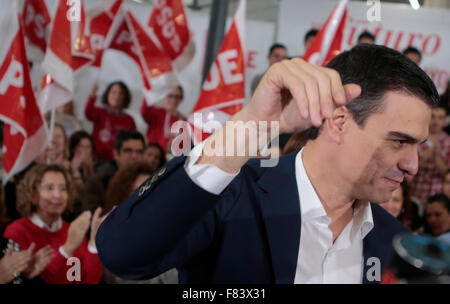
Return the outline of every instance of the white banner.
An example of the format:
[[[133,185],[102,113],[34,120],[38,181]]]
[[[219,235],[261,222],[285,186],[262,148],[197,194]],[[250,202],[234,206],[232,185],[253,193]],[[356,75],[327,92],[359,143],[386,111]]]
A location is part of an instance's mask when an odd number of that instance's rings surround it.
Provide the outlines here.
[[[424,69],[433,80],[441,93],[445,90],[450,74],[450,9],[421,8],[415,11],[409,4],[393,4],[377,1],[350,1],[348,5],[348,18],[344,33],[343,50],[349,49],[355,45],[359,34],[366,30],[376,35],[376,43],[384,45],[401,51],[410,45],[419,49],[423,56],[420,66]],[[305,53],[303,39],[306,32],[313,27],[319,28],[326,19],[332,9],[338,2],[337,0],[281,0],[280,4],[277,40],[286,45],[290,56],[298,56]],[[378,3],[380,10],[376,11]]]

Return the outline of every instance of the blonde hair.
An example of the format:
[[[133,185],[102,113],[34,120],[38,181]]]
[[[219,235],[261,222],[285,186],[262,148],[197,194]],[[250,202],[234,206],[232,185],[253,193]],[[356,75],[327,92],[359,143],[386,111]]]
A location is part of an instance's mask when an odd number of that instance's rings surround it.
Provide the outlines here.
[[[72,211],[74,199],[74,189],[71,177],[67,170],[63,166],[54,164],[48,165],[38,164],[31,168],[17,186],[17,196],[16,207],[18,212],[23,216],[29,216],[36,212],[36,206],[33,202],[38,194],[38,187],[46,172],[57,172],[62,173],[65,179],[68,196],[67,206],[65,212],[68,213]]]

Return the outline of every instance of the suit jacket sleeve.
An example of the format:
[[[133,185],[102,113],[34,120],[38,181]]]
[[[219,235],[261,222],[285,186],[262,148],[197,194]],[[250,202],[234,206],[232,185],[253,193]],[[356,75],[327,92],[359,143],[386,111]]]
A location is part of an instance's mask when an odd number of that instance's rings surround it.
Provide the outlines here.
[[[196,185],[187,174],[184,165],[186,157],[177,157],[167,164],[165,173],[158,172],[141,185],[128,199],[117,207],[102,223],[97,234],[96,241],[99,256],[102,262],[110,271],[125,279],[145,279],[154,277],[174,267],[179,267],[210,247],[217,232],[216,229],[221,217],[225,216],[234,205],[238,183],[225,189],[220,195],[213,194]]]

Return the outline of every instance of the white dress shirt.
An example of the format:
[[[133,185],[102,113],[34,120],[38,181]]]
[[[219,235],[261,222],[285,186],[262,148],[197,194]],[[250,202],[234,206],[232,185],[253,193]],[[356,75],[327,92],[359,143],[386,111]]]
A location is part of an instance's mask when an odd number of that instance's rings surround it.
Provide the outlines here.
[[[364,266],[363,262],[363,239],[374,226],[371,209],[368,202],[359,204],[355,206],[352,219],[343,230],[333,244],[333,233],[328,227],[331,222],[308,177],[302,161],[302,149],[297,153],[295,161],[295,172],[299,195],[301,215],[301,232],[296,271],[294,284],[307,283],[352,283],[357,284],[362,283]],[[230,174],[212,165],[195,165],[205,142],[192,149],[192,155],[187,158],[185,165],[185,170],[195,184],[207,191],[217,195],[221,193],[238,174]]]
[[[62,227],[62,218],[60,217],[53,223],[51,227],[50,227],[41,219],[37,213],[33,213],[29,218],[34,224],[40,228],[51,232],[55,232],[61,229]],[[59,253],[68,259],[71,257],[64,249],[62,245],[59,248]],[[93,254],[97,254],[98,252],[95,246],[94,246],[89,243],[88,246],[88,251],[92,253]]]

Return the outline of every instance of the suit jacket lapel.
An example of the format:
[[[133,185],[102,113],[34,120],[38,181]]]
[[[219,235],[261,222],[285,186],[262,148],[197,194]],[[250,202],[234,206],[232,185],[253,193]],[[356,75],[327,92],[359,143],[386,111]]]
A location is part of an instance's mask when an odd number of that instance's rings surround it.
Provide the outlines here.
[[[273,270],[276,284],[292,284],[295,278],[300,238],[301,223],[299,197],[295,173],[295,157],[298,151],[279,159],[279,163],[276,167],[268,168],[265,173],[261,176],[257,183],[261,190],[258,194],[258,200],[260,204],[261,211],[270,249]]]

